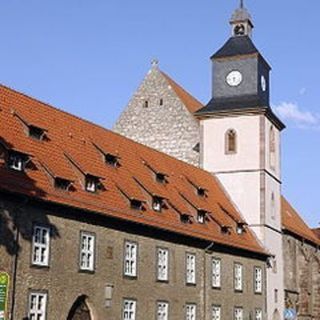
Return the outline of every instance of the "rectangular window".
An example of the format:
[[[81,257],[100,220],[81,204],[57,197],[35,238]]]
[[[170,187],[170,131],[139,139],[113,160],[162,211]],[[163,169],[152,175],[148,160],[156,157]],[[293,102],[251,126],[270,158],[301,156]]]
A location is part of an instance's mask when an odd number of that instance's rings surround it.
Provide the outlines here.
[[[189,284],[196,284],[196,256],[197,255],[188,253],[186,256],[186,283]]]
[[[219,306],[213,306],[212,309],[212,320],[221,320],[221,307]]]
[[[136,243],[130,242],[125,242],[125,246],[124,263],[124,275],[127,276],[132,277],[136,277],[137,275],[137,250],[138,248]]]
[[[125,299],[123,303],[123,320],[135,320],[136,318],[136,301],[134,300]]]
[[[168,320],[168,312],[169,306],[167,302],[158,302],[157,305],[157,320]]]
[[[237,263],[235,263],[234,268],[234,287],[236,291],[242,291],[243,289],[243,266],[241,264]]]
[[[95,252],[95,235],[84,232],[81,232],[80,247],[80,268],[81,270],[92,271],[94,270],[94,262],[95,256],[94,258]]]
[[[260,309],[256,309],[255,312],[255,320],[262,320],[263,319],[262,316],[262,310]]]
[[[186,307],[186,318],[184,319],[189,320],[196,320],[196,304],[187,304]]]
[[[255,288],[254,286],[255,293],[262,293],[262,268],[258,267],[255,267],[254,270],[255,284]]]
[[[32,254],[32,263],[33,265],[44,266],[48,266],[49,264],[49,260],[50,238],[50,229],[46,227],[36,226],[35,225],[33,229]]]
[[[169,275],[168,268],[169,256],[169,252],[167,249],[159,248],[157,250],[157,279],[160,281],[168,281]]]
[[[236,307],[234,310],[234,320],[243,320],[243,308],[241,307]]]
[[[220,288],[221,286],[221,260],[216,258],[213,258],[212,261],[212,287],[215,288]]]
[[[28,319],[45,320],[46,318],[47,298],[47,294],[45,293],[31,292],[29,295],[28,317]]]

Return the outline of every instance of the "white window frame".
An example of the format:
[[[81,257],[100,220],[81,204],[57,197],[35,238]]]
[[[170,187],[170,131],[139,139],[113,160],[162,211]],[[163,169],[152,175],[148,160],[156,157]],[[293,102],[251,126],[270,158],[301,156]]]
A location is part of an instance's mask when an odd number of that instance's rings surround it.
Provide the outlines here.
[[[51,228],[38,225],[34,225],[33,227],[32,248],[32,263],[33,265],[42,266],[49,266],[50,248],[50,229]]]
[[[28,317],[29,319],[33,319],[46,320],[47,316],[47,302],[48,298],[47,297],[47,293],[39,292],[35,292],[33,291],[29,293],[28,310]]]
[[[239,263],[235,263],[234,266],[234,287],[235,291],[243,292],[243,265]]]
[[[157,315],[156,319],[159,320],[168,320],[169,318],[169,303],[167,302],[162,301],[158,301],[157,304]]]
[[[79,262],[79,266],[80,270],[87,271],[94,271],[95,267],[95,236],[94,234],[89,232],[81,231],[80,236],[80,249]]]
[[[130,241],[125,241],[124,248],[124,275],[128,277],[137,277],[137,266],[138,248],[138,244],[134,242]]]
[[[136,318],[136,310],[137,304],[136,300],[130,299],[124,299],[123,302],[123,312],[122,319],[125,320],[135,320]]]
[[[221,306],[215,305],[213,305],[212,308],[212,320],[221,320]]]
[[[254,270],[254,292],[257,294],[261,294],[262,292],[263,275],[262,268],[260,267],[255,267]]]
[[[160,281],[169,281],[169,250],[166,248],[162,248],[158,247],[157,250],[157,280]]]
[[[217,258],[212,258],[212,287],[215,288],[221,288],[221,259]]]
[[[185,309],[186,312],[185,316],[185,320],[196,320],[197,316],[197,305],[193,303],[194,304],[186,304]]]
[[[263,320],[263,316],[262,309],[258,308],[260,309],[256,309],[255,312],[255,320]]]
[[[186,256],[186,283],[189,284],[195,285],[196,283],[196,254],[191,253],[187,253]]]
[[[242,320],[244,319],[243,314],[243,308],[241,307],[235,307],[234,310],[234,320]]]

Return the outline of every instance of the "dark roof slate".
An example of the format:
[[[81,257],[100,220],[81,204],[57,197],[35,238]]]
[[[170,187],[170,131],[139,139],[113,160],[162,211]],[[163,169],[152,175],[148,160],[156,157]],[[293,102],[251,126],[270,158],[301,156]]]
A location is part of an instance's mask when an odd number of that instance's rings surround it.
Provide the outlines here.
[[[239,55],[245,55],[259,53],[258,49],[256,48],[251,39],[249,36],[238,36],[236,37],[232,37],[210,58],[222,58]]]

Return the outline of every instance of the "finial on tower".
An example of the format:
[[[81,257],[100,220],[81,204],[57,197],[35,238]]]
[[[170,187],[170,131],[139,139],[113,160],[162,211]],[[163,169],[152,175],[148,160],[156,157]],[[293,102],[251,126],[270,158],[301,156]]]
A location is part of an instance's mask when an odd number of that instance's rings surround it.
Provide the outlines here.
[[[157,59],[153,59],[151,62],[152,69],[158,69],[159,65],[159,60]]]
[[[244,6],[244,0],[240,0],[240,8],[236,9],[231,18],[230,23],[232,27],[232,35],[235,36],[251,36],[252,34],[253,25],[251,16],[248,11]]]

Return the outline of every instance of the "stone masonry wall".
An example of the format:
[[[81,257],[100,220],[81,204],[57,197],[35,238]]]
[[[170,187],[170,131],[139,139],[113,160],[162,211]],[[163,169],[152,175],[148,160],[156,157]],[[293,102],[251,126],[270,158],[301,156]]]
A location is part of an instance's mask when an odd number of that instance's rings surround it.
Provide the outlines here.
[[[290,235],[284,235],[283,240],[285,267],[285,277],[286,299],[286,307],[296,309],[298,313],[298,320],[311,320],[320,319],[320,253],[316,247],[303,242],[296,238]]]
[[[199,151],[197,150],[200,140],[199,123],[188,110],[178,97],[162,73],[157,67],[153,67],[148,73],[146,77],[113,128],[114,131],[143,144],[168,154],[176,158],[194,165],[199,166]]]
[[[14,223],[22,227],[19,243],[20,247],[16,274],[15,305],[13,319],[27,319],[28,295],[31,290],[48,293],[47,320],[65,320],[74,302],[80,297],[86,297],[86,303],[91,314],[92,320],[107,319],[122,319],[123,298],[129,298],[137,300],[137,319],[146,320],[155,319],[157,301],[168,301],[171,320],[180,320],[185,318],[185,303],[195,303],[197,307],[197,319],[211,320],[211,305],[220,305],[222,309],[222,319],[232,319],[234,306],[243,306],[245,320],[253,315],[256,307],[265,311],[265,289],[262,294],[254,294],[253,272],[255,266],[261,267],[265,273],[266,262],[260,260],[236,255],[231,252],[206,252],[204,248],[181,243],[131,232],[133,225],[122,230],[109,227],[120,223],[102,220],[91,219],[88,213],[75,212],[69,213],[69,209],[44,206],[35,206],[30,204],[22,207]],[[49,267],[36,267],[31,264],[32,238],[32,228],[34,224],[49,226],[51,231]],[[92,232],[96,236],[95,272],[79,272],[79,240],[81,231]],[[138,277],[130,279],[123,276],[123,249],[125,240],[134,241],[138,244]],[[169,249],[169,282],[159,282],[156,278],[156,250],[159,246]],[[196,257],[196,285],[185,285],[185,253],[194,253]],[[220,258],[222,263],[222,290],[214,290],[211,286],[211,257]],[[243,292],[235,292],[233,285],[233,266],[235,262],[242,264],[244,269]],[[108,283],[113,286],[111,305],[107,306],[105,299],[105,287]],[[10,257],[0,258],[0,269],[10,269]],[[11,205],[7,202],[5,210],[10,212]],[[0,240],[4,240],[1,233]]]

